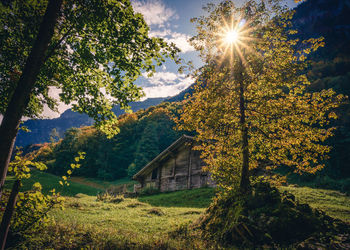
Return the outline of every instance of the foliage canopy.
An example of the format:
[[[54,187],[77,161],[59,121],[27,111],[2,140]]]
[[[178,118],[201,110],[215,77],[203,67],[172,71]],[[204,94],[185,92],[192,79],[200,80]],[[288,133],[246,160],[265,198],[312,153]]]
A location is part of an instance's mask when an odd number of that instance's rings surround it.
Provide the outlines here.
[[[249,170],[260,167],[268,169],[283,165],[290,166],[297,173],[314,173],[323,168],[330,147],[322,143],[331,136],[334,128],[329,126],[329,119],[337,118],[334,110],[341,102],[344,96],[338,95],[331,89],[308,93],[309,82],[305,74],[308,66],[307,55],[324,44],[321,38],[300,41],[296,36],[297,31],[293,30],[291,20],[293,12],[279,5],[279,1],[269,1],[269,5],[261,1],[248,1],[240,7],[235,6],[233,1],[224,1],[218,5],[210,4],[205,8],[209,15],[192,19],[197,25],[197,35],[192,38],[192,43],[200,52],[206,64],[199,71],[199,79],[195,92],[184,109],[181,119],[180,129],[196,130],[198,134],[196,138],[202,144],[196,148],[203,151],[202,155],[208,164],[208,168],[221,186],[228,188],[239,182],[237,178],[242,175],[244,150],[248,148],[249,158]],[[246,39],[232,47],[232,54],[228,53],[231,49],[222,49],[219,44],[217,31],[230,21],[235,25],[243,25],[242,30],[246,30]],[[244,132],[248,143],[244,144]]]
[[[60,91],[59,99],[66,104],[72,104],[75,111],[86,113],[96,120],[98,124],[107,119],[115,119],[115,115],[110,110],[114,104],[120,104],[122,108],[126,108],[128,102],[136,100],[143,95],[141,89],[133,83],[140,75],[142,71],[153,72],[156,65],[160,65],[168,57],[177,61],[176,55],[179,50],[172,44],[168,44],[160,38],[149,37],[148,33],[149,29],[141,14],[135,13],[129,0],[95,1],[87,1],[64,1],[56,27],[46,55],[44,64],[41,69],[28,105],[24,115],[28,117],[39,117],[45,104],[52,110],[56,110],[57,102],[50,94],[50,90]],[[12,95],[34,42],[47,5],[47,0],[39,1],[12,1],[0,4],[0,113],[4,113]]]

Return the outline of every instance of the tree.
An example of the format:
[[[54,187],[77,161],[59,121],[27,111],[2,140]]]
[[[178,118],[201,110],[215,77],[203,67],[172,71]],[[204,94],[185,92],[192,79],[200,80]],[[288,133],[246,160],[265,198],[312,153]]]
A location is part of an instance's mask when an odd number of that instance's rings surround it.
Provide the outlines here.
[[[133,84],[142,71],[153,72],[156,65],[161,65],[167,57],[177,60],[176,55],[178,50],[173,44],[169,45],[159,38],[149,38],[148,33],[149,29],[141,14],[134,13],[129,0],[95,1],[63,1],[15,1],[0,3],[0,97],[0,113],[4,115],[0,130],[0,188],[2,188],[6,175],[9,161],[20,121],[23,116],[32,117],[39,117],[45,104],[54,111],[57,106],[57,101],[50,96],[49,91],[55,89],[60,91],[60,100],[66,104],[72,104],[74,111],[85,113],[94,118],[101,131],[112,133],[110,124],[116,123],[116,118],[111,109],[114,104],[120,104],[122,108],[127,108],[127,103],[139,99],[142,95],[141,89]]]
[[[59,133],[58,133],[56,128],[53,128],[50,133],[50,142],[53,143],[58,142],[60,139]]]
[[[142,137],[138,143],[136,151],[134,155],[134,159],[135,159],[130,165],[128,168],[128,176],[131,177],[135,174],[155,157],[160,153],[157,132],[157,127],[155,122],[148,122],[142,133]]]
[[[248,1],[240,7],[236,7],[232,1],[225,1],[217,5],[210,4],[205,8],[209,14],[192,20],[197,24],[198,34],[191,39],[194,46],[200,53],[206,64],[199,71],[199,80],[195,88],[195,92],[186,105],[182,114],[180,128],[197,131],[196,139],[202,144],[196,148],[202,150],[202,154],[214,178],[222,187],[231,189],[237,182],[241,192],[249,192],[250,186],[249,180],[250,170],[258,167],[275,168],[282,165],[291,167],[297,173],[314,173],[323,168],[330,147],[322,143],[331,136],[334,128],[329,126],[329,118],[337,118],[334,110],[341,103],[343,96],[337,95],[330,89],[317,92],[306,92],[310,83],[305,74],[308,64],[306,55],[323,45],[322,38],[300,41],[296,36],[297,31],[291,28],[292,11],[280,6],[277,0],[266,4],[262,1]]]

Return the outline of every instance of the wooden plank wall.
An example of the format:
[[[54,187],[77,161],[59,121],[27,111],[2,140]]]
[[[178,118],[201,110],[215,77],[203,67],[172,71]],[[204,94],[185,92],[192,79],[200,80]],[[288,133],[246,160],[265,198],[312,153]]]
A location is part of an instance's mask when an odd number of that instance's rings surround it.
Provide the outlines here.
[[[152,180],[152,171],[147,175],[145,179],[146,186],[150,186],[159,188],[161,192],[180,190],[192,188],[198,188],[206,186],[215,186],[215,183],[208,177],[208,173],[202,172],[203,161],[200,158],[200,152],[191,150],[191,145],[185,144],[181,146],[175,151],[171,153],[164,161],[159,163],[158,168],[158,174],[157,179]]]

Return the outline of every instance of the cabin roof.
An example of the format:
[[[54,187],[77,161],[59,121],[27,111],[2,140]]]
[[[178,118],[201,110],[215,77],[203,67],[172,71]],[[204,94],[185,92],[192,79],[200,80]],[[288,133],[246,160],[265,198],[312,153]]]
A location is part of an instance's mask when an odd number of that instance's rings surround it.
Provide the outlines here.
[[[158,166],[154,163],[157,163],[161,161],[166,158],[169,154],[178,148],[182,145],[187,142],[192,142],[194,138],[190,136],[186,135],[183,135],[173,143],[167,148],[163,151],[145,166],[137,173],[133,176],[134,181],[135,180],[139,179],[145,174],[147,174],[157,167]]]

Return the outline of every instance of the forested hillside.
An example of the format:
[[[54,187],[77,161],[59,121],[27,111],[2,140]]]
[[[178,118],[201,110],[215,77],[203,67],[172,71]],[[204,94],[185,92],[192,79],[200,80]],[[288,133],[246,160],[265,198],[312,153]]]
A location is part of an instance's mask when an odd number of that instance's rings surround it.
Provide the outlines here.
[[[70,164],[79,151],[86,151],[86,157],[82,164],[82,168],[74,170],[74,175],[88,177],[92,177],[107,180],[113,180],[128,176],[130,177],[178,138],[184,132],[174,131],[175,124],[171,117],[177,116],[182,104],[165,102],[155,107],[153,107],[130,114],[124,114],[119,117],[119,125],[120,133],[112,139],[108,138],[92,126],[79,128],[71,128],[65,132],[64,138],[55,143],[49,144],[45,144],[38,152],[37,159],[46,163],[48,167],[48,172],[59,175],[65,174]]]
[[[325,46],[316,52],[311,54],[313,62],[309,71],[308,76],[312,83],[312,90],[319,91],[323,89],[333,88],[336,92],[350,96],[350,20],[349,16],[350,10],[350,0],[309,0],[302,3],[297,7],[293,22],[298,31],[298,36],[305,38],[318,37],[322,36],[325,40]],[[336,135],[327,141],[333,147],[325,171],[329,177],[340,178],[350,177],[350,170],[349,166],[350,158],[350,106],[347,102],[338,112],[339,119],[333,125],[337,125]]]
[[[63,136],[64,132],[68,129],[74,127],[89,126],[93,124],[94,120],[85,114],[81,114],[68,109],[57,118],[51,119],[45,119],[29,120],[24,122],[22,126],[26,126],[32,132],[19,131],[16,141],[16,146],[26,146],[31,144],[49,142],[50,138],[50,134],[54,128],[59,136]],[[141,109],[145,109],[151,106],[157,105],[162,102],[166,98],[150,98],[143,101],[135,102],[131,102],[130,106],[133,111],[137,111]],[[115,106],[112,111],[118,116],[125,112],[118,107],[120,106]]]

